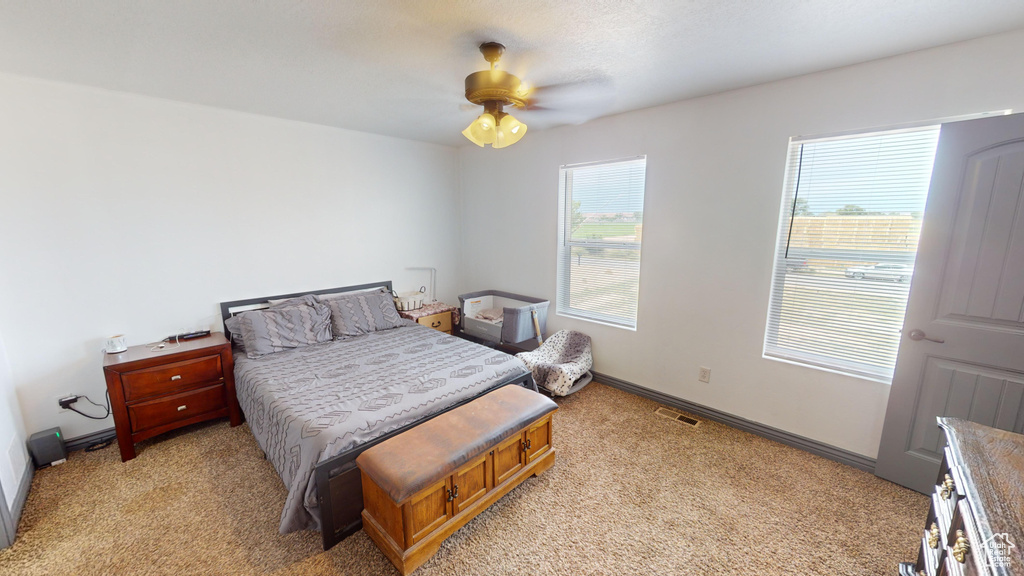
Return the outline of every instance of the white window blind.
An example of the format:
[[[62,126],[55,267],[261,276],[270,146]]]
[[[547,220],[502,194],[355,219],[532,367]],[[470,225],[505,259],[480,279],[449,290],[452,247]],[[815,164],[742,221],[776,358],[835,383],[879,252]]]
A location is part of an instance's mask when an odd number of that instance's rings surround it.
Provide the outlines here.
[[[575,317],[632,329],[636,329],[640,272],[646,157],[624,160],[562,166],[560,170],[559,199],[559,223],[558,278],[556,310],[559,315]]]
[[[791,142],[785,183],[764,348],[765,355],[889,382],[894,370],[940,126],[925,127]]]

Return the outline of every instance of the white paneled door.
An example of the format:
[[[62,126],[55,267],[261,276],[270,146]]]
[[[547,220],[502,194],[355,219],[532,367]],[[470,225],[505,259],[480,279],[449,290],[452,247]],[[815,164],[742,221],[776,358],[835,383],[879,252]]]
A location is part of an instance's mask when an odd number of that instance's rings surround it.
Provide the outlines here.
[[[898,358],[883,429],[875,474],[924,493],[933,489],[945,441],[936,424],[936,416],[957,417],[1019,433],[1024,432],[1024,113],[942,125]]]

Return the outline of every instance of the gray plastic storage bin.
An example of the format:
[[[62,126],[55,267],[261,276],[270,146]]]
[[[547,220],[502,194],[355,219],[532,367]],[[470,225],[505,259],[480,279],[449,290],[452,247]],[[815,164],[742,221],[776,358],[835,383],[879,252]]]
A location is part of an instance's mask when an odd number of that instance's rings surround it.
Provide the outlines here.
[[[462,316],[462,330],[467,334],[493,342],[513,344],[537,338],[533,320],[533,311],[537,312],[541,335],[545,332],[549,301],[541,299],[495,290],[486,290],[459,295]],[[503,308],[502,318],[494,321],[475,318],[478,312],[495,308]]]

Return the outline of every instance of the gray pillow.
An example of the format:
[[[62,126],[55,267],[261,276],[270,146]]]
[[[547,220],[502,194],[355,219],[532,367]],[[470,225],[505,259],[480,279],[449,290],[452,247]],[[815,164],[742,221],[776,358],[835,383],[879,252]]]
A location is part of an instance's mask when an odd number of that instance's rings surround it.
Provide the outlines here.
[[[330,309],[325,305],[317,303],[311,306],[303,304],[287,306],[279,305],[267,309],[248,311],[236,316],[238,328],[243,340],[245,353],[250,358],[258,358],[265,355],[290,349],[299,348],[332,340]]]
[[[235,315],[230,317],[225,321],[225,325],[230,335],[232,344],[237,348],[239,352],[245,353],[244,342],[241,335],[241,329],[239,316]]]
[[[391,294],[382,288],[376,291],[358,292],[343,294],[319,296],[318,300],[330,307],[331,326],[333,335],[337,340],[407,325],[398,314]]]
[[[241,331],[239,315],[229,317],[225,322],[225,326],[230,334],[232,344],[240,353],[246,353],[244,342]],[[316,306],[320,304],[312,294],[309,294],[294,298],[282,300],[268,300],[269,308],[276,308],[299,305]]]
[[[318,304],[318,302],[315,296],[310,294],[299,296],[288,299],[268,300],[269,308],[276,308],[299,305],[305,305],[314,306]]]

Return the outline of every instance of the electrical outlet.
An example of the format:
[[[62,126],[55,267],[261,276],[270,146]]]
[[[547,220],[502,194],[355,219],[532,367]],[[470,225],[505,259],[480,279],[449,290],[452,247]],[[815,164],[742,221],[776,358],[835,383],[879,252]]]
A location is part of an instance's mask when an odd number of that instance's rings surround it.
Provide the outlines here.
[[[699,367],[698,378],[699,381],[705,383],[710,383],[711,372],[710,368],[705,367],[701,366],[703,367]]]
[[[70,411],[69,409],[64,407],[65,405],[69,406],[77,401],[79,396],[75,394],[65,394],[57,397],[58,408],[58,412],[61,413]]]

